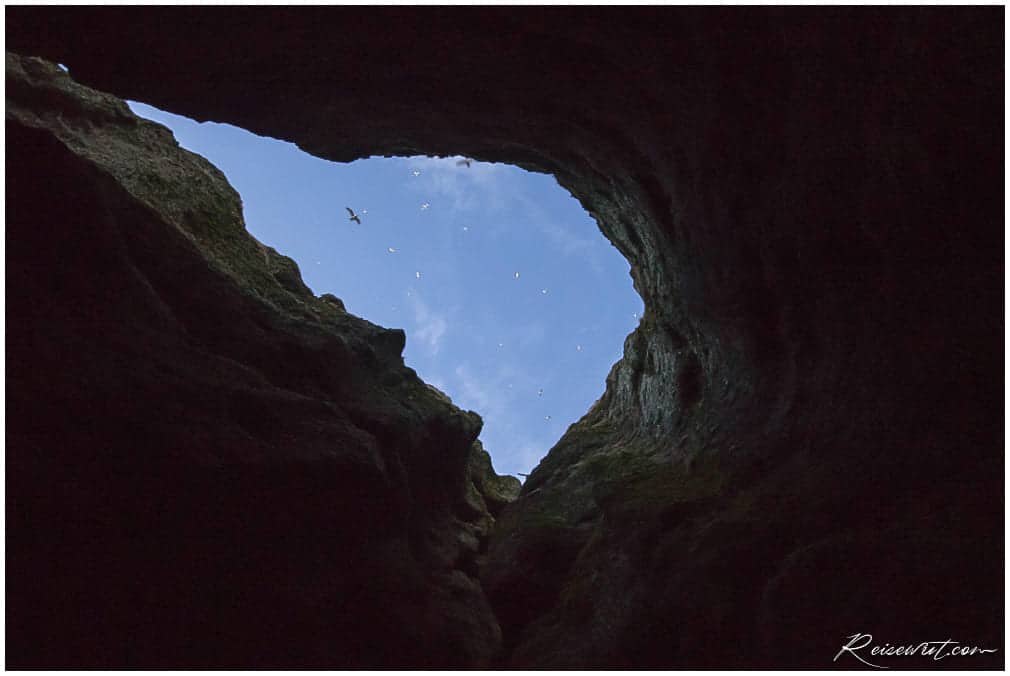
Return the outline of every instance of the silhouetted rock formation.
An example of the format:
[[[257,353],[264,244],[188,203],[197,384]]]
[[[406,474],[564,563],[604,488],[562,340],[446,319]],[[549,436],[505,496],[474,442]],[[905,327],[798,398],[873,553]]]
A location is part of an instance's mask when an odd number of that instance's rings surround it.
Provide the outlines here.
[[[7,8],[8,48],[67,64],[75,79],[194,118],[227,121],[337,161],[372,155],[441,154],[512,163],[554,173],[628,259],[646,310],[603,397],[530,475],[517,502],[500,512],[486,556],[464,557],[463,568],[477,566],[505,636],[502,662],[515,665],[857,666],[832,662],[848,635],[871,632],[882,645],[951,638],[999,652],[946,660],[942,666],[1002,664],[1002,11],[994,8],[664,9]],[[320,541],[321,508],[333,495],[369,534],[378,527],[416,541],[421,513],[392,499],[440,505],[452,493],[424,463],[448,447],[460,463],[477,422],[441,406],[406,377],[388,386],[358,354],[396,362],[398,335],[367,326],[340,343],[341,369],[326,371],[324,320],[294,309],[260,312],[227,278],[233,255],[199,254],[171,222],[152,217],[118,184],[52,138],[8,122],[8,547],[33,537],[34,551],[54,554],[40,574],[9,564],[8,656],[37,656],[45,622],[69,617],[95,600],[64,601],[64,611],[34,617],[54,580],[89,591],[81,577],[96,554],[62,521],[68,503],[82,522],[136,525],[115,536],[140,538],[167,512],[155,499],[148,510],[119,515],[114,506],[195,490],[172,491],[173,472],[152,469],[203,434],[241,458],[283,428],[286,454],[311,457],[334,389],[358,404],[348,424],[374,438],[373,453],[338,453],[339,471],[311,473],[313,493],[269,473],[242,475],[220,509],[253,502],[235,527],[315,520],[311,551],[271,549],[255,570],[273,569],[278,586],[319,579],[315,561],[344,560],[356,531]],[[360,662],[403,649],[411,660],[446,660],[448,635],[486,656],[494,623],[472,609],[461,624],[452,613],[425,617],[443,643],[412,643],[400,622],[416,618],[421,601],[446,598],[451,583],[381,594],[360,579],[329,588],[328,600],[355,591],[363,621],[342,605],[315,614],[305,635],[359,631]],[[218,595],[236,586],[222,583],[240,554],[186,549],[181,563],[154,546],[102,562],[129,580],[139,599],[195,592],[181,588],[186,564]],[[202,639],[204,651],[231,618],[179,617],[184,601],[148,615],[178,641],[182,630]],[[257,654],[256,643],[226,659],[303,664],[306,639],[284,654]],[[174,303],[115,292],[137,268]],[[111,635],[137,609],[114,604],[87,636]],[[400,395],[384,397],[389,386],[430,401],[429,413],[403,412]],[[93,495],[96,476],[137,493]],[[147,645],[166,654],[220,660],[178,646]],[[441,562],[452,529],[443,524],[431,550]],[[283,595],[282,618],[308,601],[292,591]],[[62,648],[61,660],[72,664],[87,644]],[[275,393],[273,387],[308,394],[312,404]],[[103,214],[82,229],[78,213]],[[892,657],[893,666],[935,663]],[[146,232],[136,247],[121,233]]]
[[[460,411],[402,364],[403,333],[378,327],[344,312],[338,299],[316,299],[302,283],[296,264],[253,239],[244,229],[239,197],[212,165],[178,146],[168,129],[134,116],[122,101],[77,85],[52,63],[7,54],[7,160],[9,168],[7,219],[8,317],[17,323],[8,334],[8,661],[20,666],[303,665],[470,665],[486,663],[499,649],[500,631],[476,580],[476,560],[493,519],[483,500],[498,507],[503,494],[484,487],[497,479],[475,439],[482,423],[477,415]]]

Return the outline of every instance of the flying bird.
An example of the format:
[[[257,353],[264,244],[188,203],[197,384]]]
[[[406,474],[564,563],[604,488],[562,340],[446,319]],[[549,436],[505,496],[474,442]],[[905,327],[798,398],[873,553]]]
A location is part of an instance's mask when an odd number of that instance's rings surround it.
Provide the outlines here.
[[[361,224],[360,218],[356,215],[350,207],[345,207],[349,214],[349,220]]]
[[[468,168],[470,168],[472,159],[468,158],[463,158],[465,159],[458,160],[456,163],[457,166],[461,166],[465,165]]]

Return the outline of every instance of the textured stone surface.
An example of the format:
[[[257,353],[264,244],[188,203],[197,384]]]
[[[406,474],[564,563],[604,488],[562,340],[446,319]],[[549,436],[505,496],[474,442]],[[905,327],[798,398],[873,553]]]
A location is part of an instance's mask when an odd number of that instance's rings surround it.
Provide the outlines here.
[[[891,643],[941,635],[1001,650],[958,666],[1002,663],[1002,276],[1002,11],[991,8],[857,8],[557,9],[230,9],[8,8],[9,47],[65,63],[80,81],[190,117],[230,122],[339,161],[375,154],[459,154],[551,172],[577,197],[627,259],[647,310],[597,404],[554,448],[498,519],[480,578],[503,626],[507,662],[519,665],[828,665],[845,636],[864,631]]]
[[[403,335],[346,314],[337,298],[318,299],[302,284],[296,263],[254,240],[244,229],[239,197],[211,164],[178,146],[168,129],[134,116],[122,101],[77,85],[51,62],[8,55],[6,117],[9,179],[7,209],[8,358],[8,644],[8,663],[25,666],[478,665],[496,656],[501,633],[477,582],[475,561],[493,519],[482,501],[466,512],[460,507],[468,490],[497,501],[502,495],[482,489],[496,477],[488,463],[475,473],[471,463],[487,459],[471,446],[482,422],[421,382],[402,362]]]

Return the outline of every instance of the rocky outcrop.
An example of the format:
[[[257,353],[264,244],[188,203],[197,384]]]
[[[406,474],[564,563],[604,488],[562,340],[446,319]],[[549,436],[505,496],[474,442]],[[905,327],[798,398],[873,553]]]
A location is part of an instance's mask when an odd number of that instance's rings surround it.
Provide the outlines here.
[[[476,562],[493,518],[483,503],[503,500],[485,452],[474,441],[482,422],[421,382],[402,362],[404,332],[380,328],[346,313],[336,297],[318,299],[302,284],[296,263],[254,240],[244,228],[239,197],[213,165],[178,146],[168,129],[134,116],[123,101],[76,84],[53,63],[7,54],[7,162],[9,167],[7,230],[8,337],[7,522],[9,663],[24,666],[481,665],[497,655],[499,628],[476,580]]]
[[[647,312],[608,379],[606,393],[529,477],[516,503],[499,513],[486,558],[474,559],[504,632],[505,661],[513,665],[830,666],[846,636],[863,631],[891,645],[942,636],[999,650],[948,665],[1002,664],[1003,448],[1001,385],[1002,65],[1001,12],[987,8],[554,9],[278,8],[231,10],[88,8],[8,8],[8,46],[64,63],[81,82],[197,119],[226,121],[339,161],[384,154],[460,154],[550,172],[576,196],[629,261]],[[21,401],[54,400],[51,388],[38,383]],[[100,280],[90,268],[74,270],[67,279]],[[34,362],[40,375],[63,363]],[[894,658],[891,667],[927,664]]]

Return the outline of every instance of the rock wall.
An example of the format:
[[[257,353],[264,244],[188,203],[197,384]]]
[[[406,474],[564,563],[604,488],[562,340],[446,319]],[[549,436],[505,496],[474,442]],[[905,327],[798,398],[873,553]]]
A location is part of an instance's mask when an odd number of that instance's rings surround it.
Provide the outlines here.
[[[461,154],[553,173],[578,199],[629,261],[647,310],[596,406],[560,440],[499,519],[479,575],[505,633],[503,661],[520,666],[828,666],[847,636],[863,631],[892,644],[942,635],[1000,650],[958,665],[1002,664],[1002,418],[1001,393],[1002,51],[1001,12],[990,8],[552,8],[285,8],[231,9],[12,8],[7,11],[9,48],[65,63],[81,82],[190,117],[230,122],[338,161],[376,154]]]
[[[53,63],[7,54],[7,160],[8,410],[7,444],[8,664],[26,667],[299,666],[472,666],[488,663],[500,650],[500,630],[475,578],[495,512],[518,491],[518,480],[497,477],[478,441],[480,416],[461,411],[402,364],[403,331],[384,329],[347,314],[337,298],[316,298],[301,282],[296,263],[254,240],[244,228],[239,197],[214,166],[178,146],[168,129],[134,116],[123,101],[76,84]]]

